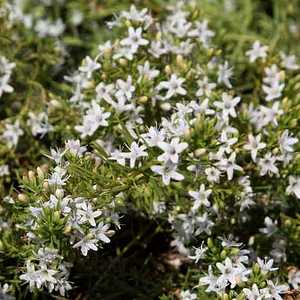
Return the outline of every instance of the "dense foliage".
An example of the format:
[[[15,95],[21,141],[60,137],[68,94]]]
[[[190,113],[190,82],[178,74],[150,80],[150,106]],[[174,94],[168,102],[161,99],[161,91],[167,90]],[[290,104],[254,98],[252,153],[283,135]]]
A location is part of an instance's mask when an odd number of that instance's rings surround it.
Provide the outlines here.
[[[0,299],[52,298],[65,299],[218,299],[279,299],[295,294],[300,282],[300,204],[299,116],[300,112],[300,26],[299,0],[280,1],[238,0],[168,2],[162,1],[137,1],[136,6],[129,1],[88,1],[16,0],[1,2],[0,31],[0,160],[1,199],[0,216]]]

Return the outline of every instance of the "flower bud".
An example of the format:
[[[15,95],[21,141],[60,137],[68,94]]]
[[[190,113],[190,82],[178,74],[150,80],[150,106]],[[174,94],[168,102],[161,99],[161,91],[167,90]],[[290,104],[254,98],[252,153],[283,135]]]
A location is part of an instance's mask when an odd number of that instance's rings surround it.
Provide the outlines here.
[[[50,109],[51,107],[51,109],[60,108],[61,106],[61,104],[58,100],[54,99],[50,101],[48,105]]]
[[[59,199],[61,200],[64,196],[64,190],[60,188],[61,189],[57,189],[55,192],[55,196]]]
[[[200,148],[196,149],[194,153],[197,158],[198,158],[204,155],[205,153],[206,155],[206,149],[204,148]]]
[[[253,269],[253,273],[255,274],[259,274],[260,272],[260,265],[259,267],[258,263],[255,263],[252,269]]]
[[[207,242],[208,248],[213,248],[214,247],[213,240],[210,238],[208,238]]]
[[[64,234],[69,234],[71,232],[72,228],[70,225],[68,225],[64,227],[64,232],[63,230]]]
[[[20,195],[19,193],[17,197],[19,201],[24,203],[28,201],[28,199],[27,195],[26,195],[22,193]]]
[[[229,300],[230,299],[228,294],[226,293],[225,293],[222,298],[222,300]]]
[[[167,75],[171,75],[172,73],[172,69],[170,65],[166,65],[165,68],[165,72]]]
[[[126,59],[122,58],[120,58],[119,61],[118,61],[121,66],[127,66],[128,62]]]
[[[104,53],[103,53],[105,58],[110,58],[112,53],[112,49],[113,48],[109,47],[104,49]]]
[[[125,25],[128,27],[132,27],[132,25],[130,21],[130,20],[127,19],[125,22]]]
[[[35,181],[36,179],[34,171],[30,170],[29,172],[28,170],[28,177],[30,181]]]
[[[167,111],[171,110],[172,106],[169,104],[171,103],[165,102],[160,105],[160,106],[162,110]]]
[[[292,128],[296,128],[298,125],[298,119],[292,119],[289,124],[290,127]]]
[[[138,103],[143,104],[144,104],[148,101],[148,97],[146,96],[141,96],[140,98],[139,96]]]
[[[43,170],[39,165],[36,170],[37,172],[38,177],[41,181],[42,180],[45,178],[45,174]]]
[[[47,191],[49,190],[49,184],[47,180],[44,180],[43,185],[44,190]]]
[[[224,249],[223,249],[220,255],[220,257],[224,260],[228,255],[227,256],[227,251]]]
[[[161,37],[162,35],[160,31],[158,31],[155,38],[157,41],[161,40]]]

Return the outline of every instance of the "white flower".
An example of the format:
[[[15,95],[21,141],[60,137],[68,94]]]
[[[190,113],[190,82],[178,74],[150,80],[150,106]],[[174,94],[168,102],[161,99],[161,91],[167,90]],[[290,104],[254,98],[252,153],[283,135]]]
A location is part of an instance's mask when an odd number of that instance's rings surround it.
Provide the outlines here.
[[[167,89],[167,93],[165,97],[163,98],[168,99],[178,94],[181,95],[186,95],[187,91],[182,87],[183,82],[185,82],[185,79],[183,78],[178,78],[176,74],[172,74],[170,80],[168,81],[161,81],[157,87],[158,90]]]
[[[247,300],[263,300],[264,296],[265,295],[261,294],[260,290],[256,284],[253,284],[251,289],[247,288],[245,288],[244,287],[243,292],[245,295]]]
[[[37,280],[36,282],[37,288],[41,288],[42,285],[45,284],[53,283],[54,284],[56,283],[56,279],[54,276],[57,272],[56,270],[48,269],[46,265],[41,265],[41,269],[36,271],[37,276]]]
[[[246,52],[246,55],[249,56],[249,59],[251,63],[256,61],[258,58],[262,58],[263,59],[267,57],[267,53],[268,47],[266,46],[261,45],[259,41],[255,41],[253,45],[252,44],[252,49],[251,49]]]
[[[211,92],[216,88],[216,83],[210,83],[208,77],[206,76],[204,76],[202,80],[198,80],[197,83],[199,88],[196,93],[196,96],[199,97],[204,95],[209,96],[210,96]]]
[[[266,274],[270,272],[272,272],[278,270],[278,268],[274,268],[272,267],[274,262],[274,260],[272,259],[268,260],[264,259],[264,260],[259,258],[258,256],[257,258],[257,262],[259,266],[262,273],[262,274]]]
[[[230,82],[230,79],[233,74],[233,68],[229,67],[229,65],[227,61],[224,61],[226,62],[222,65],[219,65],[218,70],[218,83],[224,83],[226,87],[231,88],[232,88],[232,86]]]
[[[222,96],[222,101],[216,101],[212,104],[218,108],[221,109],[224,117],[226,117],[230,116],[235,118],[237,115],[236,116],[235,106],[239,103],[241,99],[240,97],[236,97],[234,98],[230,95],[226,93],[223,93]]]
[[[114,150],[111,154],[110,159],[113,160],[117,161],[117,163],[122,164],[120,165],[125,166],[125,158],[124,153],[120,151],[118,149]]]
[[[141,135],[149,147],[153,147],[158,146],[158,143],[163,142],[165,139],[165,130],[163,129],[159,130],[158,128],[151,126],[148,131],[148,132]]]
[[[78,138],[77,140],[71,139],[73,140],[68,140],[65,142],[66,148],[71,154],[75,156],[82,157],[84,153],[87,149],[87,147],[83,146],[80,145],[80,141]]]
[[[10,124],[6,123],[5,125],[5,129],[2,135],[2,138],[6,141],[8,146],[11,148],[17,146],[20,135],[21,137],[24,133],[23,131],[20,127],[19,121],[17,121],[13,124]]]
[[[31,128],[31,129],[33,136],[41,135],[42,137],[47,133],[52,130],[53,130],[53,126],[49,124],[48,119],[48,115],[44,112],[43,112],[36,114],[35,114],[31,112],[28,113],[29,119],[27,123]]]
[[[276,64],[272,64],[271,67],[267,67],[264,69],[265,73],[265,77],[263,78],[263,82],[266,84],[271,85],[275,84],[279,84],[281,80],[281,73],[277,65]]]
[[[282,64],[284,67],[285,68],[289,70],[297,70],[299,69],[299,65],[296,62],[296,56],[294,55],[286,55],[285,53],[281,53]]]
[[[282,296],[281,295],[288,290],[288,286],[286,285],[279,285],[275,284],[270,280],[268,280],[267,283],[268,285],[266,294],[263,296],[267,299],[282,300]]]
[[[258,230],[262,233],[268,236],[270,236],[274,234],[277,230],[277,220],[273,221],[270,217],[266,216],[264,220],[265,227]]]
[[[67,172],[66,170],[58,166],[56,167],[55,167],[54,171],[48,180],[49,185],[55,185],[62,186],[66,184],[66,182],[69,178],[67,175],[65,178],[65,176]]]
[[[199,281],[199,285],[208,285],[206,292],[219,292],[223,290],[225,290],[225,288],[227,285],[227,280],[225,281],[220,280],[217,276],[213,274],[212,267],[210,264],[208,268],[208,272],[207,276],[205,276],[201,277]]]
[[[273,107],[260,106],[263,118],[263,126],[267,125],[267,124],[271,123],[275,126],[278,126],[277,117],[278,116],[282,115],[284,113],[282,109],[280,109],[280,105],[279,101],[277,101],[271,106]]]
[[[278,174],[279,172],[279,171],[275,164],[277,159],[274,155],[273,157],[272,155],[269,151],[264,157],[259,159],[258,162],[258,164],[260,168],[260,175],[263,176],[267,174],[271,175],[274,174]]]
[[[222,170],[226,171],[228,179],[228,180],[232,180],[234,172],[234,170],[239,171],[243,171],[242,167],[241,167],[235,163],[236,155],[236,153],[234,152],[227,158],[225,157],[220,160],[217,164],[218,167]]]
[[[201,101],[201,103],[195,101],[191,101],[189,104],[189,105],[192,109],[193,110],[195,115],[199,114],[200,113],[207,115],[212,115],[216,112],[214,110],[209,108],[209,100],[210,99],[206,98],[205,99]]]
[[[130,100],[132,97],[134,90],[135,92],[135,88],[132,84],[132,77],[129,75],[126,81],[122,80],[123,79],[118,79],[117,82],[117,86],[119,89],[116,95],[116,97],[120,97],[125,96],[127,100]]]
[[[189,191],[189,195],[194,198],[194,203],[192,209],[195,210],[196,210],[203,205],[207,207],[208,207],[211,205],[209,200],[208,199],[213,190],[210,189],[206,190],[204,184],[201,184],[199,191]]]
[[[180,294],[180,299],[183,300],[196,300],[197,298],[197,297],[196,293],[193,293],[188,290],[184,291],[181,291]]]
[[[279,140],[280,148],[282,152],[292,152],[294,151],[293,146],[294,144],[298,143],[298,138],[294,138],[291,136],[289,136],[289,131],[287,128],[282,134]]]
[[[215,34],[213,31],[209,30],[208,26],[208,22],[209,21],[205,20],[201,22],[197,21],[195,22],[195,26],[196,28],[190,31],[188,35],[191,37],[195,37],[199,39],[203,44],[207,48],[210,40]]]
[[[29,283],[30,290],[34,290],[32,289],[36,286],[38,278],[37,274],[35,270],[34,264],[33,264],[29,261],[27,261],[26,264],[26,273],[20,275],[20,279],[25,281],[28,283]]]
[[[5,93],[12,93],[14,90],[12,86],[8,84],[10,79],[10,74],[7,74],[1,77],[0,78],[0,97]]]
[[[188,146],[188,144],[186,143],[180,143],[179,138],[173,138],[170,143],[164,142],[159,142],[157,146],[165,152],[159,156],[157,160],[166,162],[169,160],[173,163],[175,164],[178,163],[179,159],[179,154],[185,150]]]
[[[261,134],[256,135],[258,136],[252,136],[254,135],[250,134],[248,136],[248,144],[244,145],[244,149],[251,151],[251,157],[254,162],[256,162],[256,159],[258,151],[265,148],[266,146],[266,144],[262,142],[261,141]]]
[[[149,41],[143,38],[142,35],[142,28],[140,27],[135,30],[132,26],[128,30],[128,37],[122,40],[121,43],[122,46],[128,46],[135,51],[140,47],[138,46],[144,46],[148,44],[149,42]]]
[[[8,165],[4,164],[5,165],[0,165],[0,177],[7,175],[11,174],[9,173],[9,169]]]
[[[122,11],[121,13],[121,17],[123,17],[123,18],[137,22],[145,22],[145,21],[149,16],[147,14],[147,8],[145,8],[141,10],[140,11],[136,9],[135,5],[131,5],[129,11]]]
[[[184,176],[176,171],[177,167],[177,164],[175,164],[170,161],[169,161],[161,165],[155,165],[151,167],[151,170],[156,173],[162,176],[163,183],[166,185],[169,185],[171,179],[173,179],[177,181],[182,181],[184,178]]]
[[[91,205],[85,201],[81,203],[76,205],[77,209],[76,213],[77,213],[79,217],[79,221],[81,224],[87,222],[89,222],[92,227],[96,226],[96,223],[95,218],[99,217],[99,216],[103,213],[99,210],[94,211]]]
[[[214,183],[218,183],[220,179],[221,171],[220,172],[217,168],[213,167],[210,167],[205,169],[205,173],[207,177],[207,180],[210,182]]]
[[[299,200],[300,198],[300,177],[293,176],[289,176],[289,184],[286,190],[286,193],[289,195],[293,193]]]
[[[205,256],[205,252],[209,249],[208,248],[203,246],[203,242],[200,247],[196,248],[198,247],[193,247],[195,251],[195,254],[193,256],[189,256],[189,258],[195,260],[195,263],[199,263],[197,262]]]
[[[114,92],[115,88],[113,84],[106,84],[102,82],[100,82],[96,87],[96,89],[95,90],[97,95],[96,98],[98,100],[104,99],[107,102],[111,104],[113,100],[112,101],[112,96]]]
[[[141,157],[145,157],[148,156],[148,153],[144,151],[146,148],[146,146],[144,145],[139,146],[136,142],[133,142],[130,147],[130,152],[126,153],[123,153],[123,157],[130,160],[130,168],[134,168],[136,160]]]
[[[280,98],[282,96],[282,92],[284,88],[284,84],[283,83],[281,84],[277,82],[276,82],[271,85],[272,86],[263,85],[262,88],[263,90],[266,94],[266,101],[269,101]]]
[[[82,65],[83,66],[79,67],[79,71],[80,71],[87,74],[87,77],[88,79],[91,78],[93,72],[99,69],[100,69],[101,65],[94,60],[87,56],[83,61]]]
[[[100,222],[95,229],[92,229],[92,231],[96,239],[105,243],[110,243],[110,240],[108,236],[112,234],[114,232],[111,230],[109,230],[110,226],[109,224],[105,224],[102,222]]]
[[[97,245],[98,240],[90,237],[91,236],[87,236],[85,237],[74,245],[73,248],[79,248],[80,246],[80,249],[83,255],[86,256],[89,250],[93,250],[96,251],[98,250]]]
[[[98,128],[100,126],[108,126],[108,123],[106,119],[112,114],[109,112],[104,112],[102,108],[94,101],[93,100],[90,107],[87,111],[83,118],[83,120],[82,125],[76,125],[74,129],[81,133],[81,138],[85,138],[87,136],[92,136]]]
[[[140,77],[139,76],[139,81],[143,80],[143,79],[147,80],[151,80],[150,81],[157,77],[159,74],[160,73],[159,70],[153,69],[150,68],[150,64],[149,61],[147,61],[143,64],[145,65],[139,65],[137,66]]]
[[[1,56],[0,59],[0,75],[5,74],[11,74],[13,69],[16,67],[16,64],[11,62],[9,62],[9,60],[3,56]]]

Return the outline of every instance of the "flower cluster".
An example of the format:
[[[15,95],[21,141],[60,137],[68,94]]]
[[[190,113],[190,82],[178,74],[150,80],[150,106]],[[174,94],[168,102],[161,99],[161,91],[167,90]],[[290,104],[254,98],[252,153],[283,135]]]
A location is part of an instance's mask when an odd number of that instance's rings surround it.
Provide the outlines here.
[[[110,247],[111,254],[120,257],[140,241],[143,235],[127,228],[128,218],[138,218],[155,223],[153,236],[162,231],[167,237],[167,247],[181,257],[174,265],[179,266],[185,262],[189,270],[184,281],[178,283],[179,291],[173,293],[183,300],[202,299],[202,294],[223,299],[281,299],[289,287],[299,288],[299,243],[300,155],[299,131],[300,97],[298,56],[284,48],[279,50],[266,39],[251,35],[235,48],[234,34],[224,34],[219,23],[212,22],[193,1],[168,6],[164,14],[156,16],[147,8],[139,9],[132,5],[127,11],[123,11],[106,24],[113,33],[110,39],[102,42],[93,53],[87,53],[75,72],[61,69],[62,63],[67,57],[61,44],[55,73],[63,82],[44,81],[49,91],[34,80],[27,80],[36,89],[23,101],[5,111],[5,119],[1,124],[1,149],[5,158],[1,159],[0,176],[9,176],[11,166],[18,165],[13,172],[17,175],[7,193],[0,211],[0,231],[6,232],[0,240],[0,250],[12,257],[23,267],[16,269],[8,281],[12,286],[0,288],[0,293],[13,292],[20,283],[27,282],[31,291],[42,290],[63,296],[72,288],[72,269],[77,257],[86,256],[99,249]],[[35,31],[39,39],[63,37],[69,25],[56,14],[54,18],[46,18],[44,13],[53,6],[59,14],[67,5],[66,1],[45,1],[41,13],[27,11],[29,1],[14,1],[7,6],[12,27],[21,21],[29,31]],[[12,71],[18,65],[1,56],[0,61],[0,97],[15,90],[9,85]],[[131,234],[135,237],[122,249],[111,242],[116,231]],[[74,8],[71,15],[72,30],[80,29],[84,16]],[[38,148],[38,160],[31,166],[29,157]],[[30,171],[24,172],[23,166],[29,165]],[[28,155],[21,155],[28,145]],[[33,101],[42,98],[36,107]],[[287,272],[287,266],[296,265]],[[12,157],[19,157],[12,164]],[[141,248],[148,248],[145,242]]]
[[[14,91],[13,87],[9,84],[11,77],[13,69],[16,67],[16,64],[8,61],[4,56],[1,56],[0,59],[0,96],[1,98],[4,93],[11,93]]]

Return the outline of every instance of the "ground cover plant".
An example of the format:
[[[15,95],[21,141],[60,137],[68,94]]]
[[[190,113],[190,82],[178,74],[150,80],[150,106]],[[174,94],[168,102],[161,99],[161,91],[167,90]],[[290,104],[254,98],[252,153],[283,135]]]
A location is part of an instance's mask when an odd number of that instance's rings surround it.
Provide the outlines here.
[[[300,185],[299,126],[300,104],[300,47],[300,1],[136,1],[35,1],[1,1],[1,55],[0,59],[1,143],[0,277],[1,285],[0,295],[4,299],[227,299],[295,299],[300,282],[299,213]]]

